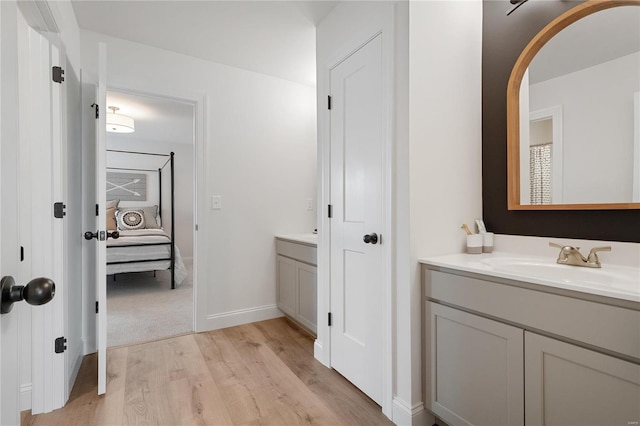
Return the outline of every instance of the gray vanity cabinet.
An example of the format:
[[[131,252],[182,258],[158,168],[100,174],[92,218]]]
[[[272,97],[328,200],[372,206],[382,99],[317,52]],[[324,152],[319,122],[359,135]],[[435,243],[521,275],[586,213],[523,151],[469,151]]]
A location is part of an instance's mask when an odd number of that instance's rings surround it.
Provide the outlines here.
[[[637,425],[640,420],[640,367],[633,363],[586,349],[581,347],[525,331],[525,389],[526,425]]]
[[[276,278],[277,294],[276,298],[278,308],[289,317],[313,333],[317,332],[317,248],[310,245],[277,239],[276,244],[277,255],[276,260]]]
[[[297,273],[297,262],[290,258],[278,255],[276,260],[277,280],[277,304],[278,308],[291,317],[295,317],[296,313]]]
[[[425,299],[425,406],[449,425],[638,425],[640,418],[640,310],[637,303],[629,303],[566,292],[553,293],[545,287],[522,282],[434,270],[423,267]]]
[[[426,310],[429,314],[426,329],[430,331],[431,360],[427,368],[428,398],[431,402],[432,411],[450,424],[471,425],[524,425],[523,374],[523,330],[495,321],[427,301]]]

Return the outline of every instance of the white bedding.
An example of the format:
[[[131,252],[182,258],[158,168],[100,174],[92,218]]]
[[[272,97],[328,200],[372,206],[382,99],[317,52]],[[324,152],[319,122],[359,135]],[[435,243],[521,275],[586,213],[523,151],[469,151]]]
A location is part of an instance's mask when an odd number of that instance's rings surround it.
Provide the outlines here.
[[[170,269],[170,260],[160,260],[135,263],[108,264],[114,262],[159,259],[170,259],[170,244],[127,247],[132,244],[170,243],[170,237],[161,229],[142,229],[140,230],[131,230],[119,231],[120,237],[116,239],[108,239],[107,244],[107,274],[161,270]],[[175,246],[175,286],[180,285],[188,275],[177,246]]]

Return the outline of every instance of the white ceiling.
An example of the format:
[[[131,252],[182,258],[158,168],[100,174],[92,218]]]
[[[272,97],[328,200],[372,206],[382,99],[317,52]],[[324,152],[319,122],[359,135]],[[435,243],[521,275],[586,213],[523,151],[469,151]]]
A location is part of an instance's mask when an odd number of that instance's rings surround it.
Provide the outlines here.
[[[162,1],[155,0],[137,1],[115,1],[72,0],[73,7],[80,28],[180,53],[309,85],[315,85],[315,26],[337,5],[337,1]]]
[[[72,0],[79,27],[84,29],[172,51],[309,85],[315,85],[315,26],[337,5],[336,1],[170,1],[157,0],[135,1]],[[172,100],[109,91],[107,95],[107,106],[120,107],[119,113],[134,117],[136,130],[133,134],[108,134],[108,141],[129,141],[133,139],[150,142],[193,143],[193,106]]]

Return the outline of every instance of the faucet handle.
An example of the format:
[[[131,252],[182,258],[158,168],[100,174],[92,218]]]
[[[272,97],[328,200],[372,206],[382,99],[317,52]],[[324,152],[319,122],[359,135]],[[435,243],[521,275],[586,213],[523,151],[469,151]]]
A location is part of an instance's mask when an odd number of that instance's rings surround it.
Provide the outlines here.
[[[566,246],[557,243],[551,242],[549,242],[549,246],[552,247],[562,249]]]
[[[590,250],[588,257],[588,261],[594,263],[599,263],[599,258],[598,260],[597,252],[604,251],[610,251],[612,250],[611,246],[605,246],[601,247],[595,247]]]

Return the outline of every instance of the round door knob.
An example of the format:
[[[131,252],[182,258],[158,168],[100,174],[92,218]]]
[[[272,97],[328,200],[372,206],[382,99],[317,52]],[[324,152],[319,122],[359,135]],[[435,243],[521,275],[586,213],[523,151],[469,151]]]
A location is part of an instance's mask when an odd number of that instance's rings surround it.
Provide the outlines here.
[[[5,314],[11,311],[14,302],[24,300],[28,303],[35,306],[45,304],[52,300],[55,294],[55,284],[51,279],[42,277],[33,279],[25,286],[16,285],[12,276],[6,276],[1,279],[0,285],[1,303],[0,313]]]
[[[99,233],[95,232],[88,231],[84,233],[84,237],[86,240],[90,240],[94,238],[98,239],[98,234]]]
[[[108,231],[107,234],[107,238],[118,239],[120,235],[118,231]]]
[[[368,234],[364,235],[363,240],[365,243],[369,244],[377,244],[378,240],[378,235],[375,233],[370,233],[372,234]]]

